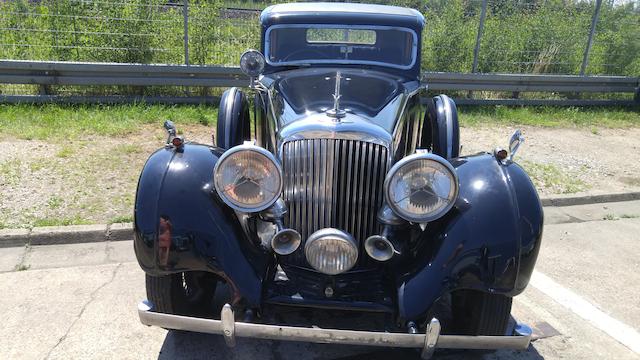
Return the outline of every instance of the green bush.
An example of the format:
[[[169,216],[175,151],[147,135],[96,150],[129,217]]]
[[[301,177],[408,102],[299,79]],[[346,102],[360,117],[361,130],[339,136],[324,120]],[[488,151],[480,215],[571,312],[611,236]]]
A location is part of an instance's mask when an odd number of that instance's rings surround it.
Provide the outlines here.
[[[160,0],[95,1],[87,0],[7,0],[0,3],[0,58],[10,59],[184,64],[183,23],[182,1]],[[594,10],[594,1],[564,0],[490,0],[479,55],[478,71],[483,72],[547,73],[579,74]],[[257,13],[231,11],[224,8],[262,9],[276,1],[270,0],[191,0],[189,4],[189,63],[233,66],[244,49],[259,47],[259,29]],[[367,2],[388,3],[415,8],[425,14],[426,22],[423,43],[423,68],[432,71],[470,72],[472,65],[481,8],[481,0],[371,0]],[[637,76],[640,71],[640,10],[634,1],[618,5],[604,2],[586,73]]]

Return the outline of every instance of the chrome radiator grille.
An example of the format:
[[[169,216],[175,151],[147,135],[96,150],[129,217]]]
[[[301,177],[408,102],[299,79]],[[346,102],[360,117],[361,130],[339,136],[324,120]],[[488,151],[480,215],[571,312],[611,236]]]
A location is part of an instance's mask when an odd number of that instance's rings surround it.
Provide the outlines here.
[[[383,182],[387,171],[388,161],[388,150],[384,146],[372,143],[352,140],[334,139],[291,140],[283,145],[284,197],[290,211],[285,218],[285,225],[300,232],[303,242],[315,231],[327,227],[331,227],[347,231],[362,243],[367,237],[380,231],[380,227],[376,219],[376,214],[382,203],[383,197]],[[304,258],[303,252],[297,251],[297,256]]]

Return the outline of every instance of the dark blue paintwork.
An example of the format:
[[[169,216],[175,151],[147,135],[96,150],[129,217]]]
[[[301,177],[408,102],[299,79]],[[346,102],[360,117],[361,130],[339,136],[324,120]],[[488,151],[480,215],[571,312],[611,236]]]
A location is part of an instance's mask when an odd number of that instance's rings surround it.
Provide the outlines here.
[[[489,154],[451,159],[460,181],[459,198],[454,208],[445,216],[427,225],[414,246],[386,268],[390,273],[390,285],[385,281],[381,288],[401,320],[422,320],[437,299],[448,292],[459,289],[474,289],[513,296],[523,291],[529,280],[539,251],[543,222],[542,208],[536,190],[525,172],[515,163],[502,164]],[[250,307],[258,308],[267,301],[305,306],[359,309],[380,305],[382,302],[358,303],[354,301],[341,301],[338,297],[323,303],[323,298],[282,298],[290,291],[282,291],[273,299],[268,299],[275,261],[274,256],[265,252],[242,228],[236,214],[217,197],[212,184],[213,169],[223,150],[202,145],[186,144],[182,149],[164,148],[152,154],[141,173],[135,205],[135,249],[139,264],[150,275],[159,275],[197,270],[214,272],[230,283],[236,299],[243,298]],[[316,101],[332,100],[332,89],[304,89],[312,75],[334,70],[315,65],[308,70],[268,67],[264,79],[276,84],[273,110],[265,95],[257,97],[256,136],[259,144],[276,154],[276,128],[286,132],[284,119],[295,114],[296,95],[300,97],[300,117]],[[263,32],[271,25],[296,23],[357,24],[399,26],[414,29],[420,38],[424,19],[412,10],[393,8],[388,11],[373,11],[371,6],[349,4],[319,5],[296,4],[268,8],[261,16]],[[401,118],[393,120],[388,128],[394,161],[415,152],[423,110],[419,101],[419,92],[410,91],[413,95],[407,99],[407,107]],[[389,93],[401,99],[410,95],[397,89],[418,90],[419,58],[416,67],[406,71],[385,68],[369,69],[365,66],[344,66],[343,73],[376,75],[377,82],[355,77],[364,86],[389,86]],[[319,273],[316,280],[310,274],[311,282],[324,283]],[[380,104],[389,102],[384,93],[379,97]],[[371,286],[371,277],[363,276],[361,280]],[[353,106],[362,117],[367,110]],[[284,112],[285,98],[292,113]],[[370,106],[371,117],[380,111]],[[305,79],[296,85],[296,76]],[[305,96],[299,91],[307,91],[313,95]],[[350,100],[348,90],[344,101]]]
[[[148,160],[140,177],[135,204],[135,250],[138,261],[143,270],[152,275],[160,275],[191,270],[211,271],[232,282],[243,297],[251,304],[259,306],[261,290],[269,256],[248,242],[233,211],[220,200],[215,193],[212,180],[213,168],[223,150],[202,145],[185,144],[181,152],[171,148],[157,150]],[[170,249],[161,249],[161,244],[170,242]],[[161,217],[164,224],[160,227]],[[167,227],[171,229],[167,235]]]
[[[459,201],[448,215],[428,225],[420,240],[423,244],[416,256],[401,267],[396,274],[398,312],[401,319],[420,319],[444,292],[459,289],[475,289],[514,296],[523,291],[529,281],[540,246],[543,221],[542,207],[534,187],[525,172],[515,162],[503,166],[489,153],[452,160],[460,181]],[[214,272],[232,282],[239,293],[250,305],[260,307],[263,283],[272,257],[250,242],[242,230],[234,213],[218,199],[212,189],[212,170],[222,150],[200,145],[186,144],[182,152],[171,149],[160,149],[150,157],[141,175],[136,199],[135,220],[135,250],[140,265],[148,274],[159,275],[189,270],[202,270]],[[163,263],[159,250],[159,224],[161,216],[171,222],[171,246],[167,262]]]
[[[460,181],[459,201],[448,215],[428,225],[420,241],[431,242],[423,248],[423,259],[405,272],[398,275],[398,305],[401,318],[416,319],[424,315],[434,301],[447,291],[459,289],[474,289],[513,296],[523,291],[531,275],[540,246],[543,223],[542,207],[533,184],[517,164],[502,165],[491,155],[484,154],[452,160]]]
[[[384,26],[406,28],[415,31],[417,38],[417,57],[413,66],[408,70],[391,69],[384,67],[357,65],[342,65],[346,68],[379,68],[385,71],[403,76],[410,79],[419,79],[421,72],[421,44],[422,32],[425,22],[424,16],[417,10],[393,6],[347,3],[293,3],[289,4],[281,4],[268,7],[260,15],[261,31],[261,52],[265,54],[265,35],[269,27],[274,25],[297,24],[371,25],[376,26]],[[268,74],[287,69],[282,66],[272,66],[267,63],[264,74]]]

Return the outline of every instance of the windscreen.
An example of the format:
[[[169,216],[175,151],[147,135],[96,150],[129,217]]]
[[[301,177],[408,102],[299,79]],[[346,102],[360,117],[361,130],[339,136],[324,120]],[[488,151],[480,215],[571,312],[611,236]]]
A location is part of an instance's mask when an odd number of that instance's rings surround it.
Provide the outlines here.
[[[417,49],[417,37],[411,29],[375,26],[368,27],[340,25],[277,25],[268,29],[266,36],[267,40],[265,48],[268,63],[272,65],[288,65],[333,63],[342,64],[368,64],[386,66],[404,69],[410,68],[414,65]]]

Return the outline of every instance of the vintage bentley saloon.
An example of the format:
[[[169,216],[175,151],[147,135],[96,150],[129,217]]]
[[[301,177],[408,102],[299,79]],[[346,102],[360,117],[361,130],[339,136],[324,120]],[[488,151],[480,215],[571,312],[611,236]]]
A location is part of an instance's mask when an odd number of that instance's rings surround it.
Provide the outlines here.
[[[246,89],[231,88],[222,95],[214,144],[196,144],[179,137],[172,122],[164,124],[170,134],[165,146],[150,156],[140,177],[135,204],[135,252],[146,277],[148,300],[140,303],[139,314],[143,324],[222,335],[231,347],[236,337],[419,348],[426,359],[436,348],[527,349],[532,331],[510,319],[512,297],[522,292],[528,284],[538,254],[543,226],[542,207],[531,180],[512,158],[523,138],[516,131],[507,148],[461,157],[457,114],[454,102],[447,95],[426,98],[426,84],[421,82],[421,45],[424,17],[413,9],[375,5],[327,3],[296,3],[268,7],[261,15],[261,51],[249,50],[240,57],[240,67],[249,78]]]

